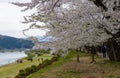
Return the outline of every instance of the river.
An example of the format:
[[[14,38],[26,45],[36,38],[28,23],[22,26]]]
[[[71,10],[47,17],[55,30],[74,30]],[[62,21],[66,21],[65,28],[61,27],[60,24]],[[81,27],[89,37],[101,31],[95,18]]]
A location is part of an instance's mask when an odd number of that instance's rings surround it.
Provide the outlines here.
[[[24,52],[3,52],[5,53],[0,53],[0,66],[2,66],[16,61],[17,60],[27,56]]]

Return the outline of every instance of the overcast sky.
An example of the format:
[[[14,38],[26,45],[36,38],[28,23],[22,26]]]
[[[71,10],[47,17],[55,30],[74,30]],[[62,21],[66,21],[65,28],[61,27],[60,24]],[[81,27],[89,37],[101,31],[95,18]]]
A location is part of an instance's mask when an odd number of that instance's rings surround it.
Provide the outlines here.
[[[13,5],[7,2],[16,2],[20,1],[18,2],[22,1],[20,2],[31,1],[29,0],[0,0],[0,34],[5,35],[16,37],[21,38],[26,37],[22,34],[22,30],[28,27],[28,25],[22,24],[21,21],[23,21],[23,16],[28,15],[29,15],[35,11],[20,12],[22,11],[19,11],[25,8],[21,8],[17,6]],[[38,35],[36,36],[41,35],[45,34],[45,33],[44,31],[36,30],[32,30],[26,33],[29,35],[32,36]]]

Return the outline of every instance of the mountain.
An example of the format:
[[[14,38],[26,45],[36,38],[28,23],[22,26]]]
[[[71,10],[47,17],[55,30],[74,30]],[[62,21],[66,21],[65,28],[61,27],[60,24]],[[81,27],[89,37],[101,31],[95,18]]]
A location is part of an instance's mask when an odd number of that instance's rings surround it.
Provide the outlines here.
[[[32,41],[25,39],[13,38],[15,37],[6,36],[0,35],[0,50],[5,49],[20,49],[25,48],[23,49],[28,49],[32,48],[34,44],[33,45]]]
[[[37,38],[39,42],[48,42],[50,38],[50,37],[38,36],[35,37]]]

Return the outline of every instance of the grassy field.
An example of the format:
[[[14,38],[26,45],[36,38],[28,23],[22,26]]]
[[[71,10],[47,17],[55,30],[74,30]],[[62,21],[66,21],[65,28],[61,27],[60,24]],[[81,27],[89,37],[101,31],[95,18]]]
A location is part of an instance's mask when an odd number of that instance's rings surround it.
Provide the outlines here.
[[[120,62],[112,62],[108,61],[108,58],[104,58],[96,56],[96,62],[97,60],[96,64],[90,63],[91,59],[91,58],[88,54],[80,53],[80,63],[78,63],[76,62],[75,53],[73,53],[69,54],[69,55],[59,59],[60,60],[47,67],[39,71],[28,76],[27,78],[120,78]]]
[[[109,58],[103,58],[99,56],[94,57],[96,58],[96,64],[92,63],[90,63],[91,59],[90,55],[89,54],[81,53],[80,54],[80,61],[78,64],[76,61],[76,53],[77,52],[73,51],[71,52],[67,55],[66,55],[61,58],[59,58],[59,60],[53,63],[53,64],[42,69],[37,72],[34,73],[28,76],[27,78],[120,78],[120,62],[111,62],[107,59]],[[24,61],[24,63],[20,64],[11,64],[7,66],[5,66],[1,68],[0,69],[0,78],[14,78],[14,77],[18,72],[21,69],[23,69],[32,65],[37,65],[41,62],[37,60],[39,59],[37,58],[45,58],[49,59],[52,57],[48,55],[43,55],[43,56],[35,58],[33,62],[29,61]]]
[[[65,63],[70,62],[72,61],[71,58],[74,58],[76,56],[76,52],[74,50],[69,53],[68,55],[66,55],[58,60],[58,61],[49,66],[44,68],[44,69],[40,70],[38,72],[36,72],[30,75],[27,78],[39,78],[39,77],[42,78],[42,77],[40,77],[40,76],[42,73],[46,72],[47,70],[48,72],[51,71],[52,69],[55,69],[55,68],[64,65]],[[90,56],[88,54],[85,54],[85,53],[80,53],[80,56]],[[47,74],[46,75],[47,76]],[[43,78],[44,78],[44,77]],[[45,77],[46,78],[46,77]],[[52,77],[51,77],[52,78]]]
[[[45,59],[49,59],[53,56],[50,56],[46,54],[38,57],[33,58],[33,61],[29,61],[25,59],[21,59],[23,60],[23,63],[18,63],[20,64],[15,63],[11,63],[11,64],[0,67],[0,78],[14,78],[18,73],[20,69],[25,69],[23,68],[29,67],[33,65],[37,65],[42,62],[41,61],[40,59],[39,61],[37,60],[42,58]]]

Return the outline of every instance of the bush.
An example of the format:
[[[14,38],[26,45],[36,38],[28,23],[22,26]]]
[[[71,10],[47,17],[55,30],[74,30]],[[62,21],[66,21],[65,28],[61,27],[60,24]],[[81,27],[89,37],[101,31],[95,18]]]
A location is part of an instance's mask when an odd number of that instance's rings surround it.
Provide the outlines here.
[[[19,71],[19,74],[14,78],[25,78],[32,73],[36,72],[41,69],[47,66],[52,64],[54,62],[58,60],[59,56],[54,56],[54,58],[53,56],[51,60],[45,59],[47,60],[45,60],[37,66],[33,65],[32,66],[27,68],[23,70],[23,69]]]
[[[22,68],[19,72],[19,74],[14,78],[25,78],[26,76],[25,72]]]
[[[19,75],[25,76],[25,71],[23,69],[19,71]]]

